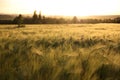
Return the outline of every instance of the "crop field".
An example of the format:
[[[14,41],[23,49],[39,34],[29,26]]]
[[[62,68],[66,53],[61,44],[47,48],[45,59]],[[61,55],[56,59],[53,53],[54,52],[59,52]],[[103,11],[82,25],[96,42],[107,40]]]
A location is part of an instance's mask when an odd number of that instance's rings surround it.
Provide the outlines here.
[[[16,25],[0,25],[0,80],[120,80],[120,24],[46,24],[42,25],[26,25],[26,27],[22,28],[16,28]]]

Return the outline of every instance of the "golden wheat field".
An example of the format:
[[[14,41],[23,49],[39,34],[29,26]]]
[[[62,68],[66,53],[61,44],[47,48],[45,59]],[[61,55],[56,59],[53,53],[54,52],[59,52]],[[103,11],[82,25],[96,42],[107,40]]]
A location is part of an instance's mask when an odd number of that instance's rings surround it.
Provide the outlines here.
[[[16,28],[16,25],[0,25],[0,80],[120,80],[120,24],[46,24],[42,25],[26,25],[26,27],[22,28]]]

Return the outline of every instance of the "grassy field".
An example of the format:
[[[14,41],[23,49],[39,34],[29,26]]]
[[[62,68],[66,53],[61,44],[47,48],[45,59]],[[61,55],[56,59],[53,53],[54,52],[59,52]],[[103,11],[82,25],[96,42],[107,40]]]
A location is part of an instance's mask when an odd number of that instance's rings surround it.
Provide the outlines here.
[[[27,24],[25,28],[16,28],[15,29],[16,25],[0,25],[0,80],[120,80],[120,24],[61,24],[57,25],[57,24],[50,25],[46,24],[48,25],[28,25]]]

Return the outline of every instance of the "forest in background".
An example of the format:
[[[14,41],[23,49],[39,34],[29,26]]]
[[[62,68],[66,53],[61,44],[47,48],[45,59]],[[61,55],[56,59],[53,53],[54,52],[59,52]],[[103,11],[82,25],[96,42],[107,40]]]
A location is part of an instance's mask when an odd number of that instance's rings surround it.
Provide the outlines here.
[[[118,16],[114,16],[112,19],[112,17],[106,18],[97,18],[101,16],[94,17],[96,16],[85,18],[81,18],[77,16],[72,16],[72,18],[67,18],[60,16],[62,17],[56,17],[48,16],[50,17],[41,14],[41,11],[38,15],[35,10],[33,14],[31,17],[22,15],[23,14],[19,14],[18,16],[13,15],[15,16],[5,15],[2,16],[1,14],[0,19],[0,24],[18,24],[18,23],[20,19],[20,16],[22,18],[22,22],[25,24],[64,24],[79,23],[120,23],[120,18],[118,14]],[[102,17],[104,17],[103,15]]]

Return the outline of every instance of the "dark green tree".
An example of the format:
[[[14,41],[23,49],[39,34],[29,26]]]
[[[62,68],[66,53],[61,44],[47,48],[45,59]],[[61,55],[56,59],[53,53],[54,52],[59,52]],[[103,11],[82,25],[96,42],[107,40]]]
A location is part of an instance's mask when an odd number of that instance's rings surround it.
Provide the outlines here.
[[[40,10],[39,16],[39,20],[43,19],[42,18],[41,12]]]
[[[74,16],[72,20],[72,23],[78,23],[78,20],[76,16]]]
[[[42,23],[42,19],[41,10],[38,16],[38,21],[40,22],[37,22],[41,24]]]
[[[18,27],[24,27],[23,22],[23,18],[21,14],[18,14],[20,15],[16,17],[13,21],[13,23],[18,24]]]
[[[32,20],[33,18],[33,23],[37,23],[38,21],[38,17],[35,9],[33,16]]]
[[[116,23],[120,23],[120,17],[118,17],[114,19],[115,24]]]

